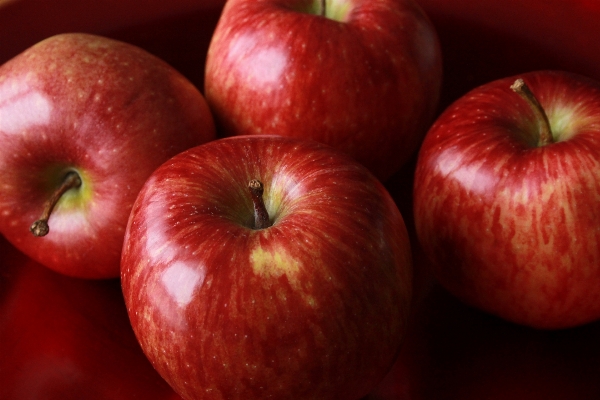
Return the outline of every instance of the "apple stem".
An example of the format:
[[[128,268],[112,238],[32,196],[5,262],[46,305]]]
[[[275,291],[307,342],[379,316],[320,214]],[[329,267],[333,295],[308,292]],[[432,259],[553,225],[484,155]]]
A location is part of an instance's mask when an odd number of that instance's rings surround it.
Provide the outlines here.
[[[30,226],[30,230],[33,235],[37,237],[41,237],[47,235],[49,231],[48,221],[51,213],[57,203],[64,193],[73,188],[76,188],[80,186],[82,182],[78,173],[74,171],[71,171],[66,174],[64,179],[60,186],[54,191],[49,199],[48,199],[41,217]]]
[[[271,225],[269,216],[264,203],[263,196],[264,188],[262,182],[256,179],[253,179],[249,182],[248,187],[252,198],[254,209],[254,229],[262,229],[267,228]]]
[[[549,120],[545,111],[534,94],[533,93],[523,79],[519,78],[510,86],[511,89],[522,97],[530,106],[536,117],[539,122],[539,130],[538,145],[539,147],[554,143],[554,140]]]
[[[321,5],[320,16],[325,17],[326,15],[326,0],[321,0]]]

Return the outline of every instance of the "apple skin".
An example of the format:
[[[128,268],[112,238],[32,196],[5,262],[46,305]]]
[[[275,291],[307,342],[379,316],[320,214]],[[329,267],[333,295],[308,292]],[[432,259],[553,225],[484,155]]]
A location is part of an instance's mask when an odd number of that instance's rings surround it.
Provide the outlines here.
[[[414,180],[414,217],[418,239],[431,260],[436,277],[452,293],[467,303],[517,323],[539,328],[553,329],[570,327],[587,323],[600,317],[600,144],[599,138],[600,108],[600,83],[582,76],[558,71],[535,71],[521,75],[546,111],[556,142],[538,147],[535,141],[538,125],[530,106],[509,88],[516,77],[500,79],[474,89],[445,110],[428,132],[419,153]]]
[[[204,93],[215,117],[219,136],[274,134],[317,140],[342,150],[370,169],[383,182],[400,168],[417,149],[437,110],[442,74],[441,55],[436,31],[421,8],[411,0],[350,0],[337,2],[339,7],[349,7],[345,23],[296,10],[309,7],[310,2],[299,0],[232,0],[227,2],[216,28],[207,55]],[[331,9],[337,6],[328,2]]]
[[[141,350],[130,325],[118,280],[85,280],[68,277],[50,270],[32,260],[19,251],[0,235],[0,336],[0,398],[5,400],[40,399],[128,400],[137,398],[151,400],[175,400],[180,399],[153,368]]]
[[[189,81],[167,64],[143,50],[125,43],[87,34],[62,34],[42,41],[0,67],[0,183],[0,232],[19,249],[37,261],[58,272],[84,278],[106,278],[119,276],[120,255],[126,223],[135,198],[144,181],[156,167],[177,153],[215,138],[214,122],[203,96]],[[29,226],[40,217],[46,201],[69,170],[76,170],[83,180],[82,187],[68,191],[56,206],[49,220],[50,232],[44,237],[34,237],[29,231]]]
[[[132,326],[146,355],[163,378],[185,399],[263,399],[268,398],[323,399],[360,398],[378,383],[393,364],[405,331],[412,289],[412,264],[409,239],[401,214],[382,184],[364,167],[345,154],[320,143],[279,136],[250,135],[222,139],[182,152],[157,169],[142,188],[131,213],[124,244],[121,274],[124,296]],[[263,181],[265,203],[273,224],[262,230],[252,230],[253,208],[247,186],[251,178]]]

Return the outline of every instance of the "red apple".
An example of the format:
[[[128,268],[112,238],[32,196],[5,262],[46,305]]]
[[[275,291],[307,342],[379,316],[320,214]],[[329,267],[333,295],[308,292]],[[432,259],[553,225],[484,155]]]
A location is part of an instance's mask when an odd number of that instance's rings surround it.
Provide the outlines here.
[[[0,232],[23,252],[52,269],[68,275],[89,278],[118,277],[122,242],[129,212],[140,188],[151,172],[163,162],[179,152],[214,138],[215,132],[213,120],[204,98],[193,85],[174,69],[159,59],[134,46],[102,37],[83,34],[65,34],[52,37],[39,43],[0,67],[0,204]],[[33,222],[41,219],[40,229],[31,229],[37,235],[43,235],[49,210],[49,231],[46,236],[36,237],[29,231]],[[69,176],[74,177],[72,184],[62,188]],[[52,208],[54,199],[59,202]]]
[[[324,1],[286,0],[231,0],[226,4],[208,50],[205,81],[205,93],[215,117],[220,135],[272,134],[316,140],[343,150],[367,167],[381,180],[386,180],[404,164],[417,148],[436,111],[441,82],[441,56],[436,32],[421,8],[411,0],[332,0]]]
[[[378,383],[394,362],[405,330],[411,292],[411,259],[409,238],[400,213],[384,187],[368,170],[343,153],[316,142],[278,136],[251,135],[220,139],[181,153],[157,169],[143,187],[130,215],[122,258],[122,286],[131,323],[145,353],[161,375],[185,399],[264,399],[268,398],[321,399],[360,398]],[[261,181],[257,188],[249,189],[249,182]]]
[[[23,255],[0,236],[0,398],[4,400],[45,399],[128,400],[136,398],[151,400],[173,400],[180,399],[152,367],[141,350],[129,323],[118,279],[100,281],[71,278],[51,271]]]
[[[516,77],[500,79],[474,89],[445,110],[429,131],[421,148],[416,168],[414,191],[414,218],[419,241],[431,259],[436,277],[451,292],[470,304],[514,322],[540,328],[565,328],[590,322],[600,317],[600,138],[600,83],[579,75],[556,71],[537,71],[520,75],[532,93],[526,102],[510,88]]]

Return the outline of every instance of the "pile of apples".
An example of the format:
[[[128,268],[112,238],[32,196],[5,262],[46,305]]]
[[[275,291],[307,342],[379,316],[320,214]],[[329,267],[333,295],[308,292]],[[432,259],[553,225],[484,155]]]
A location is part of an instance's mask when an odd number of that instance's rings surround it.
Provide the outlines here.
[[[546,367],[548,355],[522,343],[543,342],[557,354],[581,351],[569,344],[594,334],[600,315],[600,96],[600,62],[562,43],[589,44],[569,27],[555,33],[566,42],[531,35],[530,19],[541,11],[519,3],[491,2],[487,7],[464,0],[459,9],[444,0],[211,1],[140,4],[126,1],[107,14],[98,4],[82,14],[73,1],[67,0],[53,11],[64,15],[13,39],[0,56],[0,285],[0,398],[313,399],[393,399],[488,398],[491,391],[500,398],[559,398],[567,393],[583,399],[600,395],[593,368],[549,389],[544,379],[504,380],[503,392],[473,384],[472,372],[461,374],[459,351],[472,366],[481,362],[472,347],[496,346],[516,332],[513,351],[532,355],[526,362]],[[33,0],[17,0],[0,7],[0,35],[17,33]],[[593,6],[554,1],[590,32]],[[507,370],[530,376],[505,356],[487,351],[496,375]],[[441,379],[444,356],[457,373]],[[560,48],[569,59],[549,56],[549,45]],[[561,361],[562,372],[577,364]],[[557,344],[556,334],[573,336]],[[518,18],[506,7],[521,8]],[[436,345],[448,347],[437,357]],[[507,58],[498,66],[498,52]]]

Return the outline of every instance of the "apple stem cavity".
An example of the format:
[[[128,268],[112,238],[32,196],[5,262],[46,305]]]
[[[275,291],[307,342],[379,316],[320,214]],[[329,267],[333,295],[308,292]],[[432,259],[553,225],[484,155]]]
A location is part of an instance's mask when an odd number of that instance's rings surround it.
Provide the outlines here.
[[[266,209],[263,198],[264,187],[262,183],[258,179],[253,179],[249,181],[248,187],[252,198],[254,209],[254,229],[258,230],[267,228],[271,225],[269,215]]]
[[[544,109],[536,97],[523,79],[519,78],[509,87],[529,104],[539,123],[538,147],[539,147],[554,143],[550,122]]]
[[[30,226],[30,230],[33,235],[37,237],[43,237],[49,233],[49,227],[48,222],[53,209],[64,193],[73,188],[78,188],[82,182],[78,173],[74,171],[70,171],[65,176],[60,186],[54,191],[49,199],[48,199],[41,217]]]

